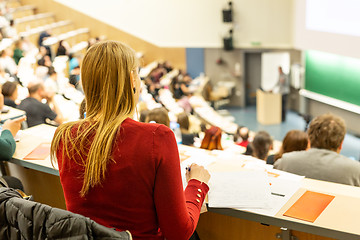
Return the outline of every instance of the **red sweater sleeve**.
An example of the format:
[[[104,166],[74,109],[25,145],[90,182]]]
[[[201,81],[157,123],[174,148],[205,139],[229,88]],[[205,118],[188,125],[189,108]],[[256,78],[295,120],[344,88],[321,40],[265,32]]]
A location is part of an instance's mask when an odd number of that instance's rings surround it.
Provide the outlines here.
[[[173,132],[161,124],[156,130],[153,136],[153,158],[157,166],[156,177],[154,191],[154,198],[160,229],[166,239],[171,240],[188,240],[194,231],[198,222],[201,206],[209,189],[207,185],[196,180],[190,180],[184,194],[183,189],[180,170],[180,161],[177,146]]]

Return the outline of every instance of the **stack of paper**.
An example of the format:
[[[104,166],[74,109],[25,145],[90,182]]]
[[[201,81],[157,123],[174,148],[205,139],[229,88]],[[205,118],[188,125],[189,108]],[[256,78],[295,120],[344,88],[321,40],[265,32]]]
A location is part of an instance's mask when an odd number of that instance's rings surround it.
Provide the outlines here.
[[[270,194],[271,194],[269,182],[267,174],[265,171],[243,170],[242,171],[232,172],[212,172],[211,175],[209,197],[209,206],[212,207],[245,208],[269,208]]]

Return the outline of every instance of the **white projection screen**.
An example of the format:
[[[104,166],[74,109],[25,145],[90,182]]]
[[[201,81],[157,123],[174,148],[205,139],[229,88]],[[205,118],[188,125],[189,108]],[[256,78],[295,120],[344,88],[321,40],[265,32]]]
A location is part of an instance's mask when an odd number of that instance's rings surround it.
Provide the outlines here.
[[[353,36],[360,36],[360,0],[306,0],[306,29],[311,30],[332,33],[348,35]]]

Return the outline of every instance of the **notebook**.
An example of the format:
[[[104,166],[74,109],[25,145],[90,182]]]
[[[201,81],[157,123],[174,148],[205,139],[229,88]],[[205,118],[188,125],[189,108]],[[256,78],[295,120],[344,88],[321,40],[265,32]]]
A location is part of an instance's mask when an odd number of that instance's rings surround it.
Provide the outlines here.
[[[311,222],[314,222],[319,216],[335,197],[330,195],[319,193],[318,192],[306,191],[287,211],[282,215],[294,218]]]
[[[43,160],[47,158],[50,154],[50,150],[51,144],[49,143],[42,143],[26,156],[25,155],[24,160]]]

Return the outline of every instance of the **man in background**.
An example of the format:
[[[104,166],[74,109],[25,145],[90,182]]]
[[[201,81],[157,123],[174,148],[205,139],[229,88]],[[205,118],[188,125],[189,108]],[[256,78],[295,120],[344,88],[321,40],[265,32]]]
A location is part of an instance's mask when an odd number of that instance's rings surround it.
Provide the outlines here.
[[[346,129],[344,120],[331,114],[324,114],[313,119],[309,125],[308,132],[311,148],[308,150],[286,153],[274,163],[274,167],[277,169],[304,176],[308,178],[356,186],[360,186],[360,162],[348,158],[339,154],[342,148],[342,144],[346,133]]]
[[[29,96],[20,103],[19,109],[26,111],[27,121],[28,127],[30,127],[48,122],[48,120],[54,121],[58,124],[60,124],[64,121],[61,113],[54,99],[54,94],[49,94],[45,91],[43,83],[30,83],[28,87]],[[43,98],[47,100],[47,104],[42,103]],[[53,104],[53,110],[52,110],[48,104]]]
[[[283,123],[286,119],[286,115],[287,103],[288,94],[290,93],[290,86],[289,82],[288,77],[283,71],[282,67],[280,66],[278,67],[279,75],[279,79],[277,83],[274,88],[274,91],[272,92],[279,93],[282,95],[282,119]]]

